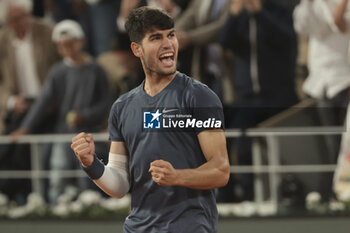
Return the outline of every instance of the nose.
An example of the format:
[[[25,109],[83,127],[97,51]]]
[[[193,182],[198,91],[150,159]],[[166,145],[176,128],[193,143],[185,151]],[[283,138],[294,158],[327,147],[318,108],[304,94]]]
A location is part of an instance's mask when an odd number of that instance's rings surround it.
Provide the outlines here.
[[[163,46],[165,48],[171,48],[172,46],[172,41],[168,38],[166,37],[163,41],[162,47]]]

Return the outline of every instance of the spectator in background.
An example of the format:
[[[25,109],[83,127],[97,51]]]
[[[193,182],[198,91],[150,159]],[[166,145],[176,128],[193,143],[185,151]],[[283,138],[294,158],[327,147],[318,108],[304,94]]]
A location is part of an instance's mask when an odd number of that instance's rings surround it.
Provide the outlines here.
[[[54,63],[57,62],[59,57],[54,45],[51,40],[52,27],[41,20],[35,18],[31,16],[32,6],[32,0],[18,0],[14,1],[3,1],[5,12],[6,24],[1,28],[0,35],[0,132],[7,134],[16,128],[21,124],[23,118],[31,107],[32,102],[40,95],[42,89],[41,87],[49,70]],[[0,169],[12,170],[13,169],[23,170],[30,169],[30,151],[28,145],[11,145],[0,145]],[[30,191],[30,180],[2,180],[0,183],[0,189],[4,191],[11,199],[15,199],[20,205],[25,202],[26,193]],[[45,128],[44,124],[35,132],[44,132]]]
[[[6,12],[4,11],[6,11],[5,0],[0,0],[0,29],[5,23],[5,16]]]
[[[120,8],[121,0],[44,0],[35,0],[37,8],[37,14],[38,14],[46,18],[51,18],[54,22],[59,22],[66,19],[70,19],[78,21],[82,26],[86,36],[85,40],[85,50],[89,52],[89,54],[95,57],[111,49],[112,40],[117,31],[115,23]]]
[[[162,9],[164,9],[175,21],[181,14],[182,8],[176,3],[179,1],[173,0],[156,0],[156,1]]]
[[[301,34],[309,36],[309,54],[308,61],[309,75],[303,85],[303,89],[306,94],[317,100],[318,111],[322,125],[332,126],[344,124],[345,115],[349,97],[350,75],[349,49],[350,35],[350,10],[348,0],[330,0],[326,1],[320,0],[302,0],[300,4],[295,8],[294,15],[294,24],[296,31]],[[340,137],[336,136],[327,136],[326,141],[330,160],[328,163],[336,163],[339,150]]]
[[[144,78],[141,65],[139,61],[133,54],[130,47],[130,41],[127,34],[121,33],[115,37],[114,42],[113,49],[110,51],[102,54],[97,58],[97,62],[104,68],[107,74],[109,81],[113,98],[115,100],[121,95],[132,89],[140,84]]]
[[[84,0],[33,0],[33,14],[39,17],[41,17],[45,18],[49,21],[58,22],[67,19],[78,20],[78,17],[81,12],[82,8],[84,4]]]
[[[83,6],[83,10],[79,16],[79,20],[85,32],[87,41],[86,40],[88,50],[95,58],[102,53],[111,50],[112,41],[117,32],[116,21],[120,8],[121,0],[85,0],[85,5]]]
[[[42,93],[35,103],[25,118],[20,128],[11,133],[13,140],[15,140],[22,135],[33,132],[36,128],[41,127],[42,120],[45,116],[45,109],[53,106],[57,119],[53,124],[55,133],[74,133],[83,131],[96,132],[104,129],[108,110],[111,104],[107,80],[104,70],[98,65],[86,54],[82,50],[84,43],[84,34],[79,24],[71,20],[64,20],[57,24],[54,29],[52,37],[53,41],[56,42],[59,53],[63,56],[63,61],[54,66],[51,70]],[[66,143],[54,143],[50,160],[50,170],[72,169],[79,165],[71,154],[70,145]],[[49,199],[51,203],[55,204],[59,195],[63,192],[67,181],[54,175],[50,178],[49,195]],[[85,188],[84,179],[83,183],[78,180],[80,187]]]
[[[189,72],[186,70],[190,69],[191,76],[206,84],[222,99],[222,82],[221,78],[223,75],[221,48],[215,44],[218,34],[225,22],[228,13],[228,9],[229,2],[226,0],[209,0],[205,1],[197,0],[192,0],[187,8],[175,22],[180,53],[179,54],[179,69],[183,72]],[[193,52],[192,56],[188,56],[188,49],[185,53],[185,57],[181,54],[185,49],[193,47]]]
[[[131,11],[132,10],[139,7],[146,6],[157,7],[161,7],[159,3],[157,1],[159,0],[121,0],[120,11],[117,18],[117,27],[119,32],[127,33],[126,32],[125,27],[125,23],[128,16]]]
[[[39,20],[32,17],[31,14],[32,5],[30,0],[19,0],[17,1],[8,1],[6,16],[7,21],[6,25],[0,32],[0,40],[1,44],[0,51],[0,115],[2,119],[7,118],[14,118],[18,119],[26,113],[30,106],[30,102],[40,94],[41,90],[41,86],[49,70],[54,63],[58,61],[58,55],[54,45],[51,40],[52,28],[48,25]],[[1,129],[3,129],[3,122],[1,122]]]
[[[260,122],[272,116],[280,111],[293,105],[298,101],[296,96],[294,80],[297,50],[296,36],[293,25],[292,11],[281,6],[269,0],[231,0],[230,12],[225,25],[221,33],[220,40],[223,47],[232,50],[234,57],[234,87],[235,99],[233,111],[225,118],[231,122],[227,125],[231,128],[240,128],[245,129],[250,127],[254,127]],[[251,165],[252,161],[251,150],[251,139],[243,137],[238,139],[235,145],[238,157],[238,163],[244,165]],[[253,174],[245,174],[240,176],[239,182],[243,190],[239,199],[253,199]],[[235,196],[231,193],[227,191],[228,196]],[[224,200],[230,197],[222,197]]]
[[[175,18],[179,16],[182,10],[186,8],[188,4],[187,0],[122,0],[119,14],[117,20],[117,25],[119,32],[125,32],[125,29],[124,25],[127,17],[132,9],[133,9],[144,6],[156,7],[160,8],[164,10],[171,16]]]

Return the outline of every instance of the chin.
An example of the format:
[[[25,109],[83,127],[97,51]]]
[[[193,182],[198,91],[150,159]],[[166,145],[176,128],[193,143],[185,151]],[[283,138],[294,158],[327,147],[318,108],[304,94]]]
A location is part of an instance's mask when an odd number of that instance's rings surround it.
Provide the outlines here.
[[[176,69],[173,70],[161,72],[163,73],[163,75],[167,76],[174,75],[172,74],[176,73]]]
[[[176,66],[172,66],[174,67],[170,67],[163,70],[164,73],[173,74],[177,71]]]

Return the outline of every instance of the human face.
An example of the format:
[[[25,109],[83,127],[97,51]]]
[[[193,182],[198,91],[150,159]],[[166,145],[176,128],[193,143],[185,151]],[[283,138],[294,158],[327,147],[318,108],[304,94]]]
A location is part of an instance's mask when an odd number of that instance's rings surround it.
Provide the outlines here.
[[[57,42],[57,45],[58,51],[62,57],[69,58],[73,59],[71,60],[75,60],[79,57],[80,57],[83,46],[83,40],[73,39],[65,39]]]
[[[178,42],[175,33],[175,29],[169,29],[167,30],[156,30],[148,32],[143,39],[140,44],[134,43],[133,50],[134,54],[140,58],[144,68],[146,75],[168,76],[173,75],[176,71],[176,65],[178,53]]]
[[[30,14],[26,12],[23,8],[15,6],[9,6],[8,10],[7,21],[10,27],[12,28],[16,35],[19,39],[23,39],[30,28],[31,26],[31,19]]]

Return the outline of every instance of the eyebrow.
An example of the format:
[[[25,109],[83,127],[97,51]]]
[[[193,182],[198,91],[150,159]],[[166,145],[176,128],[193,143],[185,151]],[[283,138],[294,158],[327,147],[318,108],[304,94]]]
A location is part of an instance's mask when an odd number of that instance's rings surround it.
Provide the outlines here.
[[[158,36],[162,36],[162,34],[160,33],[153,33],[155,34],[151,34],[149,37],[149,39],[151,39]],[[174,29],[170,31],[167,35],[167,36],[175,32],[177,30]]]
[[[175,29],[171,30],[168,34],[169,35],[173,33],[175,33],[176,30]]]
[[[151,39],[155,37],[162,36],[162,34],[160,33],[153,33],[155,34],[151,34],[149,37],[149,39]]]

